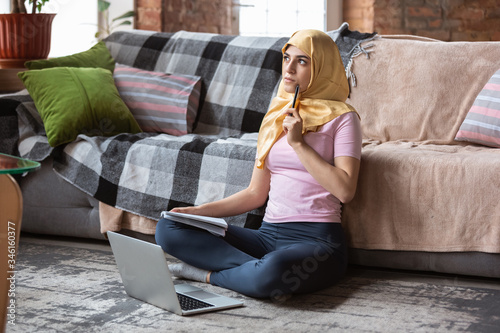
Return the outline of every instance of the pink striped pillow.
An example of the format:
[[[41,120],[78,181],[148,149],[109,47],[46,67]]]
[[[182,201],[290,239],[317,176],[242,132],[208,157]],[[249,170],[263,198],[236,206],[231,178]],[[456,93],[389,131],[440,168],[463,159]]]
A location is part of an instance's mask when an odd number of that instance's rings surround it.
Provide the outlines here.
[[[191,132],[197,113],[199,103],[201,83],[201,78],[197,76],[170,74],[148,71],[120,64],[116,64],[114,75],[115,84],[121,97],[130,110],[139,125],[144,132],[154,132],[175,135],[183,135]]]
[[[465,141],[493,147],[500,148],[500,68],[490,79],[477,97],[460,128],[456,135],[455,140],[460,141]]]

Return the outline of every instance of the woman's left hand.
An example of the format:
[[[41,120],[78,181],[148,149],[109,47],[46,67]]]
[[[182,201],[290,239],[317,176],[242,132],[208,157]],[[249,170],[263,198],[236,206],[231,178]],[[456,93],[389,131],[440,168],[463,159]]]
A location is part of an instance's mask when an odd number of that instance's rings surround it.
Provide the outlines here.
[[[287,137],[287,141],[290,146],[294,147],[294,146],[303,142],[303,137],[302,132],[303,126],[303,122],[297,109],[293,108],[290,108],[286,110],[285,109],[284,114],[287,114],[283,121],[283,128],[284,132]]]

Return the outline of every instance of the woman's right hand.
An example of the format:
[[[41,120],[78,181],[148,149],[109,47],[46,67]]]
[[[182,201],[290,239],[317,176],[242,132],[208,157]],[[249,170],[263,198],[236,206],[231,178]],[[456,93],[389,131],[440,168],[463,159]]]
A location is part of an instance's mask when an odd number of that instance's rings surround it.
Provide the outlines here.
[[[188,214],[199,215],[203,215],[200,211],[200,210],[199,206],[190,206],[188,207],[177,207],[172,209],[171,212],[181,213]]]
[[[293,108],[290,108],[282,113],[287,114],[283,121],[283,130],[287,137],[287,142],[292,148],[298,144],[304,143],[302,131],[303,125],[303,121],[297,109]]]

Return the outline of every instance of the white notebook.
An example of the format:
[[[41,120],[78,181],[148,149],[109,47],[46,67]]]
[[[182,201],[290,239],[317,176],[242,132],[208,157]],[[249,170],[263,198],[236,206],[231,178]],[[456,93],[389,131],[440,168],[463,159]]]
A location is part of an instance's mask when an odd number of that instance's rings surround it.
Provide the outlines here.
[[[203,229],[204,229],[216,235],[224,236],[228,226],[224,219],[191,214],[179,213],[167,211],[163,211],[161,214],[161,217],[177,222],[182,223]]]

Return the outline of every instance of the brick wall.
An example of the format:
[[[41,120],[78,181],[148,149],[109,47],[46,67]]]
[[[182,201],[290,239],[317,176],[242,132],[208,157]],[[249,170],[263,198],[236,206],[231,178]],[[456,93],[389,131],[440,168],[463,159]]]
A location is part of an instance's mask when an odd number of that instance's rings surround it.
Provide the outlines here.
[[[144,30],[161,31],[162,27],[162,0],[134,0],[134,8],[136,12],[137,17],[134,21],[134,28]]]
[[[343,0],[343,21],[348,22],[351,30],[357,30],[363,32],[373,32],[374,15],[374,4],[375,0]]]
[[[500,41],[500,0],[343,0],[343,11],[344,21],[349,22],[351,29],[366,32],[376,31],[380,34],[409,34],[429,37],[447,41],[457,40],[480,41]],[[139,29],[171,32],[182,30],[231,34],[232,14],[232,0],[134,0],[137,17],[135,21],[135,28]]]
[[[343,20],[349,22],[351,29],[366,32],[376,31],[380,34],[409,34],[429,37],[445,41],[500,41],[500,0],[403,0],[399,1],[393,0],[344,0]]]
[[[135,0],[134,4],[137,15],[135,22],[135,29],[171,32],[182,30],[197,32],[207,32],[225,34],[231,34],[232,14],[232,0]]]

